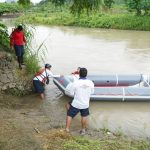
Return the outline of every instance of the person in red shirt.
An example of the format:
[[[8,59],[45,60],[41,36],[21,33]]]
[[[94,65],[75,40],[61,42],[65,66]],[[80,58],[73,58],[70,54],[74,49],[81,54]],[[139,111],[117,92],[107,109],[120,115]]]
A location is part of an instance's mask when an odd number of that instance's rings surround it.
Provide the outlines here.
[[[75,75],[79,75],[80,67],[78,67],[76,71],[72,72],[71,74]]]
[[[24,50],[24,46],[26,43],[25,34],[24,36],[23,27],[21,25],[17,25],[19,26],[15,29],[14,30],[11,34],[10,37],[10,46],[12,50],[14,47],[16,55],[18,60],[20,70],[21,68],[22,70],[22,65],[24,65],[23,60]]]

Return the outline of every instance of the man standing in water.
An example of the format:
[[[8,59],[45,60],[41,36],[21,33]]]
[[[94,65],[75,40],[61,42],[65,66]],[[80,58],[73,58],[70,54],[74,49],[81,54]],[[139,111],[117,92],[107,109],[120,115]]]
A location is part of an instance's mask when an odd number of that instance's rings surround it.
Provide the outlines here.
[[[83,135],[84,135],[87,127],[87,118],[89,114],[89,106],[90,96],[93,92],[94,94],[94,83],[86,78],[87,74],[87,69],[85,68],[80,68],[79,75],[80,78],[74,82],[72,84],[69,89],[68,89],[72,96],[73,94],[74,96],[74,98],[67,112],[66,127],[66,131],[69,132],[70,126],[73,118],[80,112],[81,116],[81,129],[80,134]]]
[[[21,25],[17,25],[19,26],[15,29],[14,30],[11,34],[10,37],[10,46],[13,50],[14,47],[16,55],[18,60],[20,70],[21,68],[22,70],[22,65],[24,65],[23,59],[24,51],[24,46],[26,43],[25,34],[24,36],[23,27]]]

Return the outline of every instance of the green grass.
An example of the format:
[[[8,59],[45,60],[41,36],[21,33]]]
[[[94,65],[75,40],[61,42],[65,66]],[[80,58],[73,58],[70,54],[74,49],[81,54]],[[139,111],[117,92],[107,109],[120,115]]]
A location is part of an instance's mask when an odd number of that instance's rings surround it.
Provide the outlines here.
[[[81,14],[80,17],[78,17],[66,12],[56,12],[50,13],[46,12],[38,13],[28,13],[26,16],[22,16],[18,19],[24,21],[27,23],[35,24],[54,25],[74,26],[86,27],[93,28],[101,28],[112,29],[131,30],[141,30],[150,31],[150,17],[148,16],[136,16],[132,14],[108,14],[94,13],[89,16],[88,16],[85,14]]]
[[[5,50],[6,51],[10,51],[9,44],[9,36],[7,28],[4,24],[0,22],[0,48]]]
[[[82,13],[79,15],[74,15],[70,13],[70,10],[68,5],[64,5],[61,10],[59,7],[55,7],[53,4],[49,3],[41,5],[38,5],[34,7],[24,15],[19,18],[19,20],[23,21],[26,23],[36,24],[53,25],[58,25],[63,26],[61,25],[68,26],[76,26],[94,28],[118,29],[125,30],[141,30],[150,31],[150,16],[137,16],[136,17],[135,12],[128,12],[128,11],[125,5],[114,5],[110,10],[108,9],[101,8],[99,11],[95,12],[90,12],[88,16],[87,13]]]
[[[108,138],[108,139],[106,138],[98,140],[98,139],[96,140],[83,137],[74,137],[73,139],[66,141],[65,140],[62,144],[63,150],[149,150],[150,144],[150,142],[148,141],[135,141],[124,139],[118,138],[112,139]]]
[[[21,12],[23,8],[19,5],[16,3],[0,3],[0,15],[4,14],[5,13],[12,13]]]
[[[49,130],[44,137],[46,138],[47,144],[46,143],[47,150],[149,150],[150,145],[150,141],[148,140],[135,140],[122,136],[116,136],[110,137],[106,134],[103,135],[103,138],[93,137],[95,138],[90,138],[90,136],[74,136],[70,134],[64,132],[58,129],[51,129],[53,130]],[[98,133],[101,134],[101,133],[102,132]]]

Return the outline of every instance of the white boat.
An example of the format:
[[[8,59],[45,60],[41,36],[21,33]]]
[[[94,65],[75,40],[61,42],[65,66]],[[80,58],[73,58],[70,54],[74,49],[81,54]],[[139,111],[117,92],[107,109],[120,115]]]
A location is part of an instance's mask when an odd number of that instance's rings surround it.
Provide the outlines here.
[[[86,77],[94,82],[94,94],[92,94],[90,98],[91,100],[104,101],[149,101],[150,99],[150,81],[149,83],[150,78],[149,75],[138,74],[126,75],[121,74],[119,75],[111,75],[105,74],[107,75],[90,75]],[[70,94],[68,89],[71,84],[76,80],[79,78],[73,75],[64,75],[66,76],[58,77],[54,78],[53,81],[58,88],[66,95],[70,97],[72,97],[74,96]]]

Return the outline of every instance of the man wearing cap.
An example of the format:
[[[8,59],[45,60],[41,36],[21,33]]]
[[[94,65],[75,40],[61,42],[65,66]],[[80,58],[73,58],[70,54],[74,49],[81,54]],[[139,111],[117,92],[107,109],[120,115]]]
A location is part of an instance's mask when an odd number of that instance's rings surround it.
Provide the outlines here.
[[[44,93],[45,89],[44,86],[45,84],[49,84],[49,77],[60,77],[60,75],[54,75],[51,71],[51,67],[53,67],[49,64],[45,64],[45,68],[43,69],[38,73],[37,73],[33,79],[33,85],[36,91],[36,92],[40,94],[41,99],[44,99],[45,98]]]

